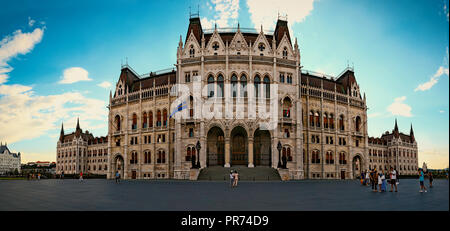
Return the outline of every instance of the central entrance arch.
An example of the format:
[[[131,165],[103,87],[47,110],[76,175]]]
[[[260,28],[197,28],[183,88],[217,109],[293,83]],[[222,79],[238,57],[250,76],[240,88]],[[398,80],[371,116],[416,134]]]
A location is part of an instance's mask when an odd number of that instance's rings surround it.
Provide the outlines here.
[[[116,154],[116,155],[113,160],[112,166],[114,171],[113,170],[113,175],[114,177],[117,171],[118,171],[120,175],[121,178],[124,179],[124,167],[125,169],[124,159],[121,154]]]
[[[363,170],[362,167],[362,160],[360,155],[358,154],[353,158],[352,163],[353,177],[355,178],[360,175]]]
[[[224,153],[225,153],[224,133],[221,128],[217,127],[213,127],[208,131],[207,138],[207,163],[206,163],[208,167],[217,165],[222,166],[224,165],[225,161]]]
[[[259,128],[255,131],[254,136],[254,158],[255,166],[271,166],[271,136],[269,131],[267,130],[260,130]]]
[[[231,132],[231,161],[230,165],[247,165],[248,163],[248,136],[246,131],[243,127],[239,126],[236,126]]]

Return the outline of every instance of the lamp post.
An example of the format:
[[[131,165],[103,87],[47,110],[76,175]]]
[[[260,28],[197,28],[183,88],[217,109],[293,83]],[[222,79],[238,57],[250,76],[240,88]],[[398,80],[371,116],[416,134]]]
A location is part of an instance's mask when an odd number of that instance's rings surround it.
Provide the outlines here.
[[[195,167],[200,168],[200,163],[199,158],[200,160],[200,154],[201,146],[199,141],[197,141],[196,147],[198,155],[197,162],[197,166]]]
[[[277,149],[279,153],[278,163],[277,168],[281,168],[281,152],[282,146],[280,140],[277,145]]]

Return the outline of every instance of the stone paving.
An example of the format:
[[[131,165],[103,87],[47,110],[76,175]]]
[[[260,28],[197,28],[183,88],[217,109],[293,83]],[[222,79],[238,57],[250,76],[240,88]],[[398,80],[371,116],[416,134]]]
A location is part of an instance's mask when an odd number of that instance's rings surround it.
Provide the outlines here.
[[[85,211],[100,210],[126,211],[135,210],[201,211],[205,210],[216,211],[327,211],[449,211],[449,181],[444,179],[435,179],[433,188],[426,193],[420,193],[418,180],[410,179],[404,179],[400,181],[399,192],[376,193],[371,191],[370,187],[362,186],[357,181],[351,180],[338,181],[320,180],[315,180],[280,182],[240,182],[237,188],[230,188],[228,182],[212,181],[178,181],[174,180],[160,181],[128,180],[116,184],[113,180],[91,179],[81,182],[71,179],[63,180],[45,180],[37,181],[15,180],[0,180],[0,210],[38,211],[57,210]]]

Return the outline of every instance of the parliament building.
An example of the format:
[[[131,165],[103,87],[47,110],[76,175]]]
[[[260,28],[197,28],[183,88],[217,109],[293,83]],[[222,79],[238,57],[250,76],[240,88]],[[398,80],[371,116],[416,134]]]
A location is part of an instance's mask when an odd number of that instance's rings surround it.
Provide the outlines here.
[[[109,95],[108,133],[106,137],[95,137],[87,131],[83,133],[78,122],[75,132],[66,135],[62,127],[57,146],[57,173],[76,174],[81,171],[97,174],[105,174],[110,180],[118,170],[125,179],[195,179],[199,170],[214,166],[228,168],[235,166],[275,168],[284,179],[353,179],[363,171],[374,168],[384,171],[393,166],[402,174],[414,174],[418,165],[417,146],[411,125],[409,136],[400,132],[396,120],[393,132],[387,132],[379,138],[368,137],[367,108],[365,94],[361,94],[353,69],[348,67],[337,76],[330,76],[302,69],[298,40],[292,41],[286,20],[279,18],[274,31],[267,32],[237,27],[232,29],[203,29],[199,17],[191,17],[185,39],[180,36],[175,67],[171,69],[138,75],[128,64],[123,65],[114,91]]]

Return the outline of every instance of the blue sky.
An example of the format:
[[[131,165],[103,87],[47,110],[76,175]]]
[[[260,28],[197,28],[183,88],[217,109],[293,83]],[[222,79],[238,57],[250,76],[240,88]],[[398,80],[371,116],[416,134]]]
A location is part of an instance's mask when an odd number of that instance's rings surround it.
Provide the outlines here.
[[[109,84],[114,85],[120,73],[120,64],[128,58],[128,62],[139,74],[171,67],[176,61],[176,50],[180,35],[185,39],[189,17],[189,6],[194,13],[199,9],[203,27],[212,27],[216,22],[219,27],[236,27],[238,21],[242,27],[273,29],[278,13],[287,14],[292,37],[298,38],[303,68],[337,76],[347,65],[354,66],[357,79],[361,89],[367,95],[369,136],[379,136],[386,130],[392,130],[395,117],[402,132],[408,133],[412,122],[419,147],[419,163],[426,162],[434,168],[448,167],[449,109],[448,47],[449,41],[449,31],[448,0],[416,1],[399,0],[395,1],[303,0],[272,1],[268,0],[158,1],[121,0],[114,1],[2,1],[0,11],[0,140],[8,143],[10,149],[23,153],[23,162],[39,160],[55,160],[56,143],[62,120],[66,131],[73,131],[79,115],[82,129],[87,129],[98,136],[107,134],[107,103],[110,89]]]

